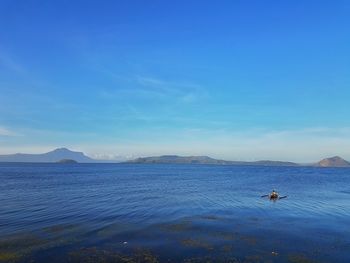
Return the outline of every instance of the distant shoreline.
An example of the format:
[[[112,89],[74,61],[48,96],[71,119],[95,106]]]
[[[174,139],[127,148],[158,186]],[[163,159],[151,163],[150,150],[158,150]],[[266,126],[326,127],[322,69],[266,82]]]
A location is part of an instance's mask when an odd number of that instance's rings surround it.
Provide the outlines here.
[[[269,165],[257,164],[253,165],[249,164],[214,164],[192,163],[139,163],[133,162],[135,163],[127,162],[82,162],[78,163],[64,163],[64,167],[70,166],[99,165],[133,165],[137,166],[141,165],[150,166],[172,165],[177,166],[223,166],[230,167],[228,166],[237,167],[266,167],[301,168],[314,168],[325,169],[329,168],[334,169],[340,169],[344,168],[346,169],[350,169],[350,166],[320,166],[312,164],[299,164],[294,166],[282,165]],[[20,164],[29,166],[30,165],[49,165],[62,166],[62,163],[54,162],[0,162],[0,166],[3,164],[13,165],[16,164]]]
[[[256,166],[273,166],[296,167],[350,167],[350,162],[347,161],[338,156],[330,157],[314,163],[299,163],[284,161],[261,160],[259,161],[229,161],[220,159],[216,159],[206,156],[189,156],[167,155],[146,157],[142,157],[131,160],[125,161],[99,160],[93,159],[87,156],[82,152],[72,151],[66,148],[57,148],[56,150],[41,154],[24,154],[20,153],[7,155],[0,155],[0,163],[55,163],[65,161],[71,163],[92,163],[99,164],[97,163],[142,164],[186,164],[209,165]]]

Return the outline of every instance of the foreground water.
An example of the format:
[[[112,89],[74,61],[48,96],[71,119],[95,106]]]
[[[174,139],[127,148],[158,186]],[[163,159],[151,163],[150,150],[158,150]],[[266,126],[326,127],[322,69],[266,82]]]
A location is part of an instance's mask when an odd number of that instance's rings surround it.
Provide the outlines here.
[[[350,169],[334,168],[220,166],[210,165],[135,165],[113,164],[13,164],[0,164],[0,262],[192,262],[350,262]],[[273,202],[259,196],[269,192],[273,187],[288,198]]]

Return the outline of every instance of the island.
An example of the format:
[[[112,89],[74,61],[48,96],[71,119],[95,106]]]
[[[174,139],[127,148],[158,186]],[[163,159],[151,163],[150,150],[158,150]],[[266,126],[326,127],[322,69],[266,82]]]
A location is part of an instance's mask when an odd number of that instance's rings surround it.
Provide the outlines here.
[[[298,164],[291,162],[275,161],[265,160],[252,162],[244,161],[231,161],[216,159],[206,156],[188,156],[166,155],[161,156],[143,157],[128,161],[124,163],[147,164],[199,164],[230,165],[238,165],[261,166],[298,166]]]
[[[349,162],[338,156],[333,156],[335,157],[327,158],[326,158],[317,163],[317,166],[322,167],[350,167],[350,162]]]

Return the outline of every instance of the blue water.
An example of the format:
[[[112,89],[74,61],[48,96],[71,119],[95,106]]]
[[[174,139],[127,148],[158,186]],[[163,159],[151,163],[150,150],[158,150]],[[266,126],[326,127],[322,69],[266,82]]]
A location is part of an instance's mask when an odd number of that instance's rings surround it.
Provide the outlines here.
[[[222,262],[350,262],[350,169],[341,168],[285,167],[268,167],[192,165],[70,164],[18,164],[2,163],[0,167],[0,261],[71,262],[129,262],[201,262],[205,261]],[[274,189],[289,197],[274,202],[260,196]]]

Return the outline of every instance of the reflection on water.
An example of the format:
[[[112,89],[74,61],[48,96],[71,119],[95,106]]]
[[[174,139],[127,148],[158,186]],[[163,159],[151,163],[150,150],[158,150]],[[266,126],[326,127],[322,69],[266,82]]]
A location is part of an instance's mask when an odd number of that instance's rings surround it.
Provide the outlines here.
[[[350,231],[347,226],[350,221],[350,169],[333,169],[278,167],[257,167],[178,165],[149,165],[77,164],[71,165],[43,164],[0,164],[0,178],[2,182],[0,194],[1,205],[0,216],[0,262],[215,262],[350,262]],[[272,202],[260,196],[274,188],[289,195],[287,199]]]

